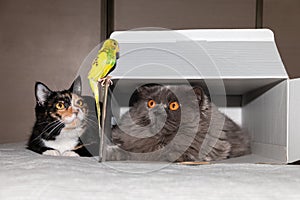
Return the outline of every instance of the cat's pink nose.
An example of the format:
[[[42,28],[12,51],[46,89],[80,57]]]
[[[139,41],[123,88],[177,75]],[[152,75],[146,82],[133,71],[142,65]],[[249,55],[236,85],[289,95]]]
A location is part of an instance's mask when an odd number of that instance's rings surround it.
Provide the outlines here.
[[[79,109],[75,108],[72,109],[72,113],[74,113],[77,117],[78,112],[79,114]]]

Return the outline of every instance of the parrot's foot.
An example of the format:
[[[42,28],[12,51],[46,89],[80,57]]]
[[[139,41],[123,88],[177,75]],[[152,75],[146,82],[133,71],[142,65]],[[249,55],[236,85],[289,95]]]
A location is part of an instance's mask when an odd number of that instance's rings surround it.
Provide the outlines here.
[[[107,83],[108,81],[109,85],[113,85],[113,81],[109,78],[111,78],[111,76],[106,76],[108,77],[98,79],[98,82],[102,83],[101,84],[101,86],[105,86],[106,81]]]

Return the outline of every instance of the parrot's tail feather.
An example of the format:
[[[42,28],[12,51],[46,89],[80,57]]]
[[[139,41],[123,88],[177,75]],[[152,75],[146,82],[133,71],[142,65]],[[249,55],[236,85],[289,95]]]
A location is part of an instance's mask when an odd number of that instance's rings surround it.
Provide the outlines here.
[[[101,132],[101,111],[99,99],[99,91],[98,82],[91,79],[89,79],[90,86],[92,91],[93,92],[96,106],[97,115],[98,121],[97,119],[98,123],[99,135]]]

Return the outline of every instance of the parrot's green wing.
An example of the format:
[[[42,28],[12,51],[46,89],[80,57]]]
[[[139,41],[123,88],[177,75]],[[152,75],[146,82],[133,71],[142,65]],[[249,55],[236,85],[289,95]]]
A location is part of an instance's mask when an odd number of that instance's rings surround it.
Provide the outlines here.
[[[108,58],[107,53],[105,52],[99,52],[99,53],[97,57],[94,61],[92,65],[92,67],[89,73],[88,78],[88,79],[92,79],[96,81],[98,81],[98,79],[105,77],[105,69],[107,64]]]
[[[116,63],[116,57],[115,53],[111,50],[110,49],[107,53],[106,61],[105,66],[105,68],[104,66],[102,71],[101,69],[101,75],[100,73],[101,78],[102,78],[106,77],[109,73],[110,72],[111,72],[114,67]]]

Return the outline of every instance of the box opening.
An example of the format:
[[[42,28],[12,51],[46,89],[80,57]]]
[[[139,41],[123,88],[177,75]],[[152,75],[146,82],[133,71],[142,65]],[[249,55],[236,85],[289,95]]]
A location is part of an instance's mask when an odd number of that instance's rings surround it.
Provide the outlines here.
[[[243,162],[252,163],[286,163],[286,130],[287,126],[284,113],[277,117],[282,117],[283,124],[277,124],[278,120],[266,119],[261,123],[259,116],[269,116],[269,112],[280,113],[282,106],[287,106],[285,102],[281,102],[281,106],[269,109],[274,105],[268,105],[268,98],[272,98],[273,93],[282,95],[285,91],[286,80],[278,78],[270,78],[268,79],[226,79],[222,80],[214,79],[209,79],[205,80],[201,79],[193,79],[186,81],[175,79],[128,79],[122,80],[118,79],[114,79],[114,84],[111,88],[110,93],[111,96],[108,110],[114,110],[107,116],[111,116],[107,125],[110,127],[117,122],[122,115],[129,109],[129,100],[135,89],[143,84],[156,83],[166,85],[177,85],[181,84],[200,85],[210,97],[214,103],[218,106],[219,110],[225,114],[233,120],[250,134],[252,139],[251,146],[252,150],[252,154],[236,158],[220,161],[221,163],[226,162],[239,163]],[[225,94],[219,93],[218,87],[220,87],[220,83],[224,83]],[[108,136],[110,138],[110,131],[107,130]],[[208,85],[215,88],[207,88]],[[212,91],[216,93],[208,93]]]

